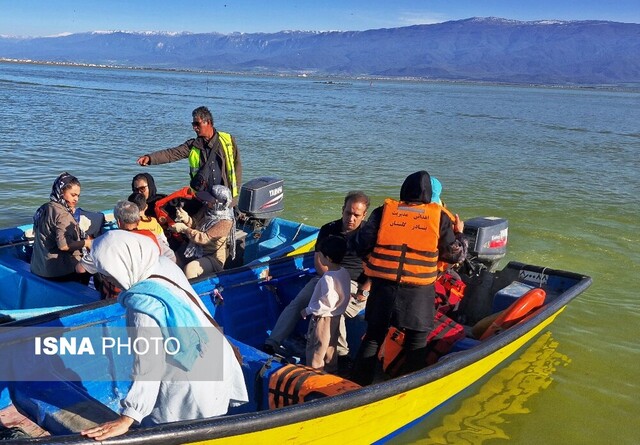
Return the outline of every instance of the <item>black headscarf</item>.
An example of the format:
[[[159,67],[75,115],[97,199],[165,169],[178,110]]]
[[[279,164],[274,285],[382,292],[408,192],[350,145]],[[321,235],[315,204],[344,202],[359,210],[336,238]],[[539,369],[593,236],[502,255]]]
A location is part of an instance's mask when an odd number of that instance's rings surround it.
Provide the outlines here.
[[[149,197],[146,201],[155,200],[156,198],[157,190],[154,179],[151,174],[147,173],[140,173],[136,175],[132,180],[131,187],[133,192],[139,192],[134,186],[136,181],[144,178],[147,182],[149,193]]]
[[[146,216],[155,216],[155,202],[160,199],[165,197],[165,194],[158,194],[154,179],[152,175],[148,173],[139,173],[132,178],[131,188],[134,193],[139,191],[133,186],[137,180],[143,179],[147,181],[149,196],[146,201],[147,201],[148,208],[145,212]]]
[[[427,171],[419,171],[409,175],[403,183],[400,192],[400,200],[409,203],[431,203],[432,189],[430,176]]]

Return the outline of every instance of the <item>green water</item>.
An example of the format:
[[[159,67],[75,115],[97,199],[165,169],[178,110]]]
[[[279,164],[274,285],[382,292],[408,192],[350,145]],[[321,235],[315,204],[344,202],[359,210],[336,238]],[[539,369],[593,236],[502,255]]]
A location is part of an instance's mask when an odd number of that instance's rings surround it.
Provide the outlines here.
[[[52,180],[65,169],[82,180],[81,207],[93,210],[108,208],[128,195],[131,176],[142,170],[134,162],[139,155],[180,143],[192,136],[190,111],[201,104],[211,107],[217,128],[236,135],[242,155],[245,181],[262,175],[285,178],[285,217],[317,226],[339,215],[342,197],[350,189],[364,189],[378,206],[386,196],[397,197],[404,176],[424,168],[442,180],[446,205],[464,218],[493,215],[509,219],[508,259],[586,274],[593,278],[593,286],[572,303],[551,326],[547,341],[523,358],[525,364],[508,376],[481,383],[405,434],[396,438],[395,443],[500,443],[507,439],[514,444],[632,444],[640,442],[639,300],[636,294],[640,261],[639,211],[640,207],[640,94],[633,92],[426,83],[350,81],[338,84],[317,83],[310,79],[270,78],[0,64],[0,228],[29,222],[37,206],[47,200]],[[154,175],[160,191],[167,192],[185,185],[188,166],[184,162],[145,169]]]

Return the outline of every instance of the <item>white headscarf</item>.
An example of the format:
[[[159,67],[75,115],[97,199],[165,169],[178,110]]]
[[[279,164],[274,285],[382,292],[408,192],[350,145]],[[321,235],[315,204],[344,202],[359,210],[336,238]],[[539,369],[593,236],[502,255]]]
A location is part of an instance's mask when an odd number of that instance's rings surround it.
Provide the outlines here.
[[[206,349],[201,360],[195,361],[193,370],[187,371],[169,363],[159,387],[157,382],[135,379],[123,403],[125,414],[140,421],[148,415],[152,423],[159,423],[209,417],[226,413],[229,405],[235,405],[249,401],[242,370],[228,341],[223,341],[223,355],[215,348]],[[122,230],[112,230],[96,239],[91,250],[91,269],[116,279],[123,289],[127,290],[135,284],[155,274],[170,278],[183,289],[196,294],[181,269],[169,259],[160,255],[157,247],[153,241],[146,236]],[[192,307],[202,326],[211,326],[204,313],[206,309],[203,305],[190,301],[187,296],[172,285],[161,281],[162,285],[177,292],[176,296]],[[189,378],[191,372],[198,376],[207,375],[214,366],[220,363],[224,366],[223,380],[202,380]],[[208,332],[222,334],[214,329]],[[203,311],[195,309],[196,303]]]
[[[89,273],[99,273],[114,278],[123,290],[127,290],[135,284],[146,279],[153,274],[165,276],[177,283],[186,290],[192,289],[182,271],[175,263],[160,255],[157,245],[147,236],[123,230],[112,230],[94,240],[91,251],[87,258],[83,259],[82,263]]]

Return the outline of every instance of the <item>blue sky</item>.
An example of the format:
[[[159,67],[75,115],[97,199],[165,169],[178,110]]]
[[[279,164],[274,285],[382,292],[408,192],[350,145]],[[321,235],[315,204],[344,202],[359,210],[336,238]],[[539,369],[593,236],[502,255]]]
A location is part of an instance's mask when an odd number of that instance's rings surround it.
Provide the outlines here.
[[[640,0],[524,0],[336,0],[204,0],[187,2],[180,0],[0,0],[0,36],[47,36],[78,32],[122,30],[128,31],[215,32],[226,34],[234,32],[274,32],[285,30],[343,31],[398,27],[420,24],[428,24],[460,19],[491,16],[525,21],[550,19],[567,20],[606,20],[623,22],[640,23]]]

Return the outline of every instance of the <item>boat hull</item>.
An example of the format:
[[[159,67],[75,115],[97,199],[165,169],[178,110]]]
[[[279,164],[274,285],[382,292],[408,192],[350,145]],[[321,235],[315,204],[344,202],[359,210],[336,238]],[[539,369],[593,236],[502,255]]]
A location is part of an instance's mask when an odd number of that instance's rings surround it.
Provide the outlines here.
[[[150,428],[135,429],[125,436],[114,439],[114,443],[176,444],[193,443],[317,443],[335,440],[341,443],[371,443],[387,440],[415,424],[489,374],[544,331],[564,309],[568,303],[591,284],[590,278],[571,273],[515,263],[511,263],[496,276],[496,284],[500,286],[517,279],[544,286],[550,296],[547,303],[516,325],[485,341],[477,341],[470,347],[448,355],[435,364],[415,373],[385,381],[348,393],[273,410],[248,411],[216,418],[173,423]],[[207,305],[213,310],[229,336],[242,339],[241,350],[249,356],[256,357],[260,365],[265,359],[255,348],[264,338],[263,327],[250,328],[251,324],[242,321],[245,316],[237,313],[251,301],[256,310],[266,316],[268,308],[259,305],[265,295],[248,301],[258,288],[263,289],[287,283],[283,288],[291,288],[291,280],[307,279],[314,255],[306,254],[228,273],[196,283],[196,288]],[[50,314],[42,318],[12,324],[25,326],[46,323],[56,325],[89,323],[96,314],[77,307],[75,314]],[[208,297],[214,288],[225,288],[225,304],[219,307]],[[80,443],[83,439],[77,435],[56,436],[58,443]],[[98,303],[93,311],[122,311],[117,306]],[[247,382],[256,379],[256,368],[249,372],[245,369]],[[250,387],[250,394],[257,394],[257,387]]]

